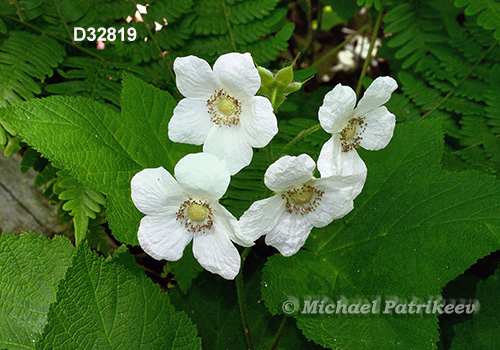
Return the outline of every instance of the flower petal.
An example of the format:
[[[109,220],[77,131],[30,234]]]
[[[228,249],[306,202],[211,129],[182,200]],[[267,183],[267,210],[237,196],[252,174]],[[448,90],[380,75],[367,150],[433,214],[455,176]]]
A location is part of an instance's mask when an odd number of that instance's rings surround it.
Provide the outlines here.
[[[221,205],[217,202],[213,202],[211,206],[214,213],[214,217],[217,217],[214,221],[214,226],[218,227],[221,226],[221,229],[228,233],[229,238],[234,242],[241,246],[248,247],[253,246],[255,240],[243,235],[239,225],[238,221],[225,207]]]
[[[329,92],[325,95],[323,103],[319,110],[319,120],[324,130],[333,134],[341,131],[351,117],[356,101],[356,95],[353,89],[347,86],[337,84],[332,91]]]
[[[210,118],[206,104],[206,101],[196,100],[189,98],[185,98],[180,101],[173,111],[173,115],[168,125],[168,136],[171,141],[175,142],[199,145],[203,144],[210,130],[214,125]]]
[[[253,241],[257,240],[258,238],[271,232],[284,212],[285,212],[285,201],[278,195],[276,195],[266,199],[255,201],[250,207],[240,218],[239,223],[243,236],[244,236]]]
[[[170,211],[163,215],[146,215],[141,221],[138,233],[138,238],[140,245],[144,251],[156,260],[163,260],[176,261],[180,259],[186,246],[192,240],[193,233],[187,231],[183,225],[177,220],[175,211]]]
[[[303,246],[311,231],[312,226],[307,219],[300,215],[293,213],[284,212],[271,232],[266,235],[265,241],[267,245],[274,246],[283,256],[287,257],[293,255]]]
[[[367,170],[366,165],[360,157],[355,149],[345,152],[342,151],[341,142],[339,136],[335,135],[324,144],[319,155],[317,166],[322,178],[334,175],[341,175],[364,174],[366,177]]]
[[[209,231],[203,234],[196,234],[193,241],[193,250],[194,256],[203,268],[215,274],[218,274],[224,278],[230,280],[234,279],[239,272],[241,259],[238,251],[230,239],[228,233],[224,230],[224,226],[222,226],[217,229],[214,227]]]
[[[242,130],[247,141],[250,146],[257,148],[265,147],[278,132],[277,120],[270,101],[266,98],[261,96],[256,96],[244,102],[242,106],[241,125]]]
[[[203,147],[203,151],[213,154],[222,159],[226,160],[228,169],[231,175],[233,175],[240,171],[242,168],[250,164],[253,154],[252,147],[247,142],[242,133],[241,125],[228,127],[226,126],[214,126],[209,133]]]
[[[145,214],[158,214],[163,213],[171,206],[177,206],[184,201],[186,196],[177,182],[168,171],[161,167],[151,169],[145,169],[137,173],[131,180],[131,194],[132,200],[139,211]]]
[[[230,181],[230,175],[227,169],[225,161],[218,159],[215,155],[204,153],[196,153],[194,154],[189,154],[182,158],[177,164],[174,171],[176,179],[184,191],[192,198],[199,200],[206,200],[210,202],[217,200],[222,197],[226,191]]]
[[[386,109],[385,105],[364,115],[366,127],[362,135],[362,139],[359,141],[360,146],[368,150],[379,150],[387,146],[393,136],[396,120],[395,116]]]
[[[288,190],[301,185],[312,179],[314,170],[316,165],[313,159],[308,154],[302,154],[298,156],[284,156],[277,160],[277,161],[270,165],[265,174],[264,181],[266,186],[273,191],[280,192]]]
[[[324,191],[321,200],[315,210],[307,214],[307,218],[314,227],[325,227],[334,220],[342,217],[349,213],[354,207],[353,200],[362,190],[366,177],[366,173],[362,174],[352,175],[347,176],[335,175],[325,178],[315,179],[312,184],[316,189]]]
[[[389,101],[391,95],[397,88],[397,82],[391,77],[386,76],[376,78],[369,87],[368,87],[355,110],[355,115],[357,116],[361,115],[362,116],[371,111],[376,109],[384,104]]]
[[[183,96],[195,99],[207,101],[214,92],[222,89],[222,85],[216,74],[212,70],[210,66],[206,61],[195,56],[188,56],[186,57],[176,58],[173,66],[176,77],[176,86]]]
[[[242,53],[229,53],[221,56],[217,59],[214,65],[213,70],[229,94],[240,100],[245,100],[255,96],[261,85],[261,80],[250,53],[240,54]]]

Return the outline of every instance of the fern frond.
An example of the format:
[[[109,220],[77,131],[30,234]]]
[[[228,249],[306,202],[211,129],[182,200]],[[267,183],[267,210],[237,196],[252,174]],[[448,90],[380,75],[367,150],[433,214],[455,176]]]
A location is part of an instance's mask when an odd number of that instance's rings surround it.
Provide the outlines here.
[[[101,208],[105,203],[105,197],[99,192],[89,188],[81,184],[66,170],[59,170],[57,173],[57,180],[53,187],[53,192],[58,195],[58,198],[64,202],[62,209],[68,212],[73,218],[75,230],[75,241],[78,243],[85,239],[89,224],[89,219],[95,219],[97,214],[101,212]]]
[[[470,16],[478,14],[477,19],[477,23],[485,29],[488,30],[494,30],[494,37],[498,40],[500,40],[500,2],[493,0],[455,0],[455,5],[458,7],[465,7],[465,14]]]
[[[16,103],[24,99],[32,98],[36,95],[41,93],[40,85],[35,80],[43,82],[48,77],[52,76],[54,70],[63,59],[66,54],[65,50],[57,41],[44,35],[39,36],[25,32],[12,31],[0,47],[0,107]]]
[[[140,75],[145,71],[132,65],[118,62],[110,62],[88,57],[69,57],[63,61],[57,72],[63,78],[64,82],[47,84],[44,88],[48,93],[73,96],[86,96],[99,101],[110,102],[116,106],[120,106],[121,78],[124,71],[131,71]]]
[[[388,41],[387,46],[397,49],[395,57],[399,59],[404,59],[402,67],[406,69],[425,56],[428,50],[430,44],[443,43],[446,39],[443,23],[440,19],[440,12],[432,1],[427,0],[423,1],[410,1],[402,3],[390,9],[384,17],[385,26],[385,32],[393,35]]]

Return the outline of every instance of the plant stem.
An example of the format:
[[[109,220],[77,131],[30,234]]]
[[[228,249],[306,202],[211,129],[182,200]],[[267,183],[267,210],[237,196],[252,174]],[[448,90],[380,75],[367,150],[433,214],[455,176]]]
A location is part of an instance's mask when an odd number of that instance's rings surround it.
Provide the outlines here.
[[[227,27],[228,27],[228,31],[231,41],[233,48],[236,53],[237,49],[235,42],[234,37],[232,30],[231,24],[229,20],[228,12],[226,6],[225,0],[222,0],[223,9]]]
[[[251,249],[250,247],[246,247],[241,256],[241,264],[240,271],[236,278],[236,282],[238,301],[242,323],[243,329],[244,334],[248,349],[253,350],[254,348],[252,340],[249,326],[248,317],[246,306],[246,300],[244,288],[243,275],[243,271],[244,263]]]
[[[319,7],[318,11],[317,20],[317,24],[316,28],[311,37],[311,39],[309,43],[305,49],[304,50],[298,64],[299,67],[306,57],[309,50],[313,47],[314,43],[316,40],[320,31],[321,31],[322,20],[323,10],[323,5],[321,0],[318,3],[318,7]]]
[[[319,123],[307,129],[305,129],[298,133],[296,137],[294,137],[291,141],[287,143],[276,159],[278,159],[282,156],[286,154],[286,153],[292,146],[303,138],[317,131],[322,127]]]
[[[278,348],[277,347],[282,336],[284,331],[287,319],[287,316],[284,316],[277,333],[276,334],[274,341],[270,349],[270,350],[274,350]]]
[[[451,97],[458,87],[460,87],[469,77],[476,68],[496,45],[496,40],[484,53],[474,64],[466,73],[465,75],[455,87],[450,91],[432,108],[424,114],[421,116],[419,120],[421,120],[428,115],[432,113],[437,109],[450,97]]]
[[[359,99],[359,95],[361,90],[362,84],[362,80],[365,76],[372,57],[372,53],[376,40],[378,36],[379,29],[382,21],[383,15],[383,10],[381,10],[378,15],[372,34],[372,36],[369,49],[368,54],[364,62],[361,73],[356,88],[356,95]]]
[[[363,32],[370,24],[371,23],[366,23],[354,33],[352,34],[341,43],[335,47],[333,48],[320,58],[316,61],[311,64],[311,67],[315,67],[321,64],[322,63],[331,56],[335,54],[339,51],[346,45],[357,35]]]

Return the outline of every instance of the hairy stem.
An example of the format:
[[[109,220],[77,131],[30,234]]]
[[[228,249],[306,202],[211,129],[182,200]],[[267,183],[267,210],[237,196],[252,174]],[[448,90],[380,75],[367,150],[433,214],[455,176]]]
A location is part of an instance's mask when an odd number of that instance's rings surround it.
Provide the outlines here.
[[[270,350],[275,350],[279,344],[279,342],[283,334],[285,327],[287,319],[287,316],[284,316],[279,328],[276,334],[275,338],[271,347]]]
[[[246,247],[241,256],[241,264],[240,271],[236,278],[236,282],[238,301],[242,323],[243,329],[244,334],[248,349],[253,350],[254,347],[250,331],[247,311],[246,306],[246,300],[244,288],[243,275],[243,271],[244,263],[251,249],[250,247]]]
[[[285,155],[288,150],[296,143],[305,137],[316,132],[317,131],[322,127],[319,123],[307,129],[305,129],[298,133],[291,141],[287,143],[280,153],[276,159],[278,159],[282,156]]]
[[[367,70],[372,58],[372,53],[376,40],[378,36],[379,29],[382,21],[383,15],[383,9],[379,12],[372,34],[372,36],[369,49],[368,54],[363,64],[362,70],[356,87],[356,95],[359,99],[360,90],[361,92],[362,83],[362,79],[365,77]]]
[[[316,61],[314,61],[311,65],[311,67],[316,67],[322,63],[326,60],[331,56],[335,54],[339,51],[346,45],[357,35],[365,31],[371,23],[366,23],[354,33],[349,36],[341,43],[335,47],[330,50],[324,55]]]

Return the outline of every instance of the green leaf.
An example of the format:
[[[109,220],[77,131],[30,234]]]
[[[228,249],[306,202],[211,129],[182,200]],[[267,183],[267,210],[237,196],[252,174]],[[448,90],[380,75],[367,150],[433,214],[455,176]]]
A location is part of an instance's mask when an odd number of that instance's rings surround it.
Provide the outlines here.
[[[496,349],[500,348],[500,335],[498,331],[500,324],[500,268],[495,274],[484,281],[479,282],[477,286],[476,300],[480,302],[480,307],[474,314],[474,318],[454,327],[455,335],[450,349],[455,350],[470,349],[481,350]],[[499,234],[500,230],[497,228],[491,228]]]
[[[77,251],[72,266],[68,269],[66,279],[60,284],[56,303],[51,306],[47,325],[42,340],[38,345],[37,349],[139,349],[143,347],[150,349],[200,349],[200,340],[196,335],[196,329],[184,313],[175,311],[167,294],[162,293],[160,289],[144,276],[140,276],[124,267],[121,263],[115,263],[112,259],[108,261],[83,247]]]
[[[191,287],[193,281],[203,269],[196,259],[194,257],[192,247],[192,242],[184,249],[184,253],[181,259],[177,261],[168,261],[164,268],[164,273],[173,273],[175,281],[177,281],[179,287],[182,293],[186,294]]]
[[[34,348],[40,337],[47,320],[50,304],[55,302],[59,281],[64,278],[66,271],[70,264],[74,253],[74,248],[68,239],[58,236],[51,240],[43,236],[38,237],[34,234],[23,233],[19,236],[3,234],[0,238],[0,349],[25,349]]]
[[[120,241],[129,244],[138,244],[136,235],[141,215],[134,206],[130,197],[130,179],[138,172],[144,169],[162,166],[172,172],[175,163],[186,154],[199,149],[198,147],[172,143],[167,137],[167,126],[177,102],[168,93],[155,88],[132,76],[126,76],[123,81],[122,100],[122,115],[118,114],[104,105],[86,98],[56,97],[28,101],[0,110],[0,120],[9,125],[22,135],[24,141],[34,147],[45,157],[71,171],[72,175],[84,185],[104,193],[108,196],[107,217],[114,235]]]
[[[170,290],[172,302],[176,307],[185,311],[197,326],[202,339],[203,349],[247,349],[240,313],[235,285],[234,281],[227,281],[203,271],[194,282],[188,294],[176,288]],[[282,316],[272,316],[266,309],[260,295],[261,281],[261,272],[264,259],[257,260],[251,254],[246,260],[244,277],[245,283],[246,305],[249,320],[250,332],[255,349],[269,349],[273,343],[283,318]],[[300,333],[294,325],[294,321],[290,318],[287,323],[277,349],[289,350],[316,349],[313,343],[306,340]]]
[[[263,275],[263,298],[272,314],[280,313],[284,302],[293,298],[301,302],[309,296],[327,297],[335,301],[344,296],[349,299],[375,300],[379,296],[384,299],[394,296],[409,300],[415,297],[427,301],[430,296],[436,298],[445,284],[460,274],[477,260],[500,247],[500,234],[490,229],[489,224],[500,226],[500,195],[499,184],[494,178],[471,171],[458,173],[442,171],[440,161],[443,150],[443,134],[440,120],[430,120],[422,123],[410,123],[397,127],[393,139],[386,149],[376,152],[360,151],[369,172],[364,190],[356,200],[353,212],[325,228],[313,230],[303,250],[288,259],[278,255],[272,256],[265,267]],[[438,336],[436,315],[385,315],[381,314],[355,315],[311,315],[299,313],[294,315],[298,326],[308,338],[324,346],[345,349],[434,349]]]

